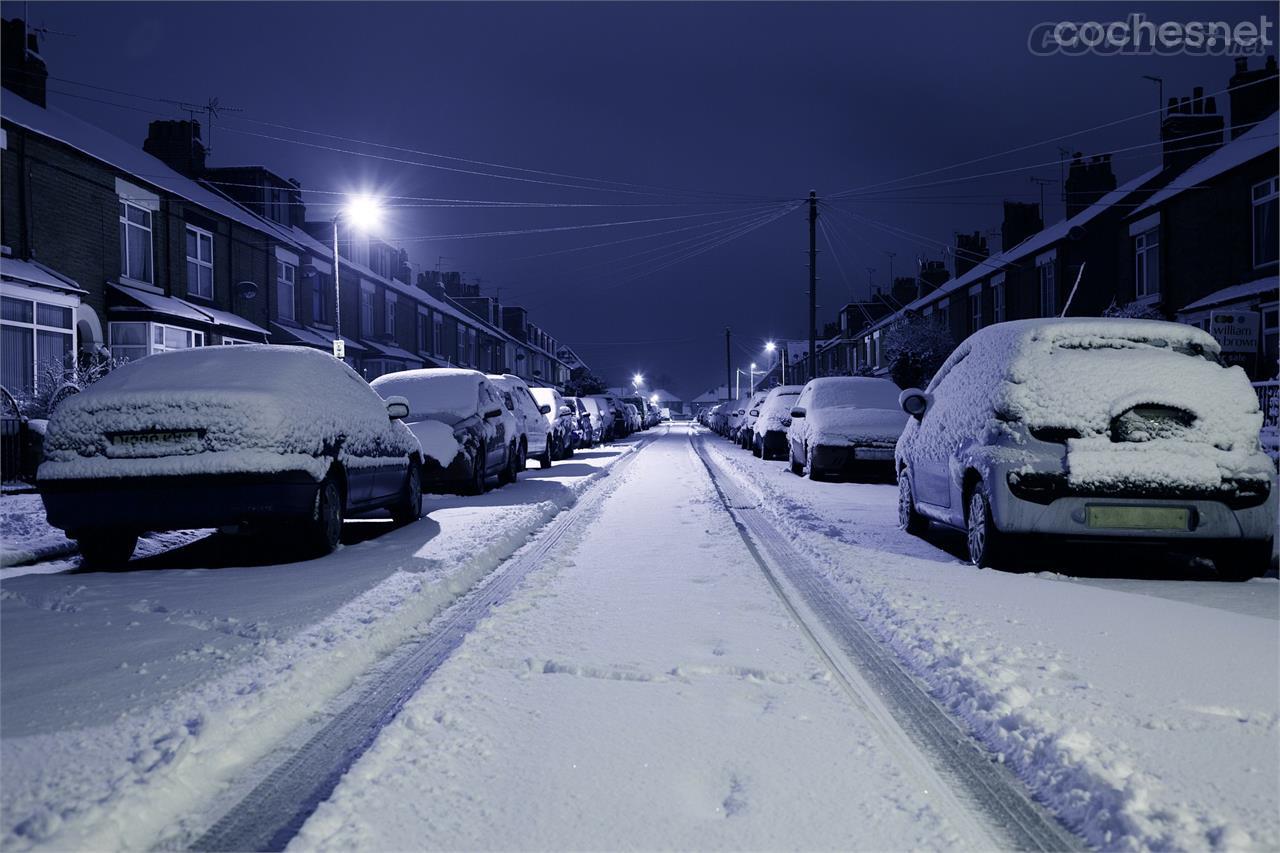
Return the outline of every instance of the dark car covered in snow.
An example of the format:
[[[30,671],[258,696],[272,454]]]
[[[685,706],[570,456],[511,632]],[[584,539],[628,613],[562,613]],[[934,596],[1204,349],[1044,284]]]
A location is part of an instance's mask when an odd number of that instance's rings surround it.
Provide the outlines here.
[[[422,447],[422,480],[429,486],[447,486],[470,496],[485,492],[488,478],[496,476],[501,484],[514,482],[524,466],[514,412],[507,406],[505,393],[481,372],[457,368],[429,368],[390,373],[376,378],[372,384],[374,390],[385,397],[399,396],[407,401],[410,411],[405,420]]]
[[[1236,580],[1262,573],[1270,563],[1277,513],[1273,466],[1258,444],[1262,417],[1257,396],[1242,368],[1221,365],[1218,342],[1206,332],[1186,324],[1114,318],[1019,320],[993,325],[970,336],[951,355],[924,390],[902,391],[901,406],[912,418],[896,447],[900,525],[910,532],[923,532],[929,520],[966,531],[970,560],[981,567],[1007,564],[1015,543],[1051,538],[1068,542],[1156,545],[1213,558],[1222,577]]]
[[[118,566],[129,559],[140,532],[285,522],[281,529],[308,553],[328,553],[338,544],[344,516],[387,508],[403,522],[421,516],[420,447],[401,420],[410,412],[404,398],[381,399],[352,368],[316,349],[246,344],[159,353],[117,368],[89,388],[59,404],[50,420],[37,479],[49,522],[77,540],[86,565]]]
[[[807,472],[811,480],[836,474],[880,472],[887,477],[892,473],[895,445],[907,421],[898,404],[899,389],[890,379],[844,376],[818,378],[809,381],[796,399],[790,413],[791,421],[787,434],[790,466],[794,473]]]

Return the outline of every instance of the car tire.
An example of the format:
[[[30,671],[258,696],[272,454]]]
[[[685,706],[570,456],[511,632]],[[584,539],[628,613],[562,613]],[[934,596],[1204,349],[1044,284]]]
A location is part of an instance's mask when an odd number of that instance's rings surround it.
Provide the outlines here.
[[[812,481],[822,481],[823,475],[818,470],[813,462],[812,454],[806,445],[805,452],[806,457],[805,464],[805,468],[807,472],[808,479]]]
[[[472,496],[477,496],[484,493],[487,481],[486,472],[486,449],[482,442],[478,448],[474,457],[473,467],[470,478],[462,484],[460,491],[463,495]]]
[[[898,526],[910,535],[920,536],[928,529],[928,520],[916,511],[913,486],[908,471],[904,468],[898,478]]]
[[[804,472],[804,467],[803,463],[797,461],[795,457],[793,448],[788,445],[789,465],[791,473],[801,477]]]
[[[981,568],[1002,568],[1006,562],[1006,536],[997,529],[992,518],[989,495],[985,484],[980,481],[973,486],[967,502],[966,525],[966,539],[970,562],[975,566]]]
[[[1245,540],[1221,546],[1212,556],[1218,579],[1229,582],[1241,582],[1264,575],[1270,567],[1274,541],[1268,540]]]
[[[539,467],[543,469],[551,468],[553,461],[553,438],[549,435],[543,452],[538,458]]]
[[[422,518],[422,477],[420,464],[415,460],[410,460],[405,479],[405,483],[400,498],[391,509],[392,518],[398,524],[407,524]]]
[[[118,570],[124,568],[135,550],[138,538],[137,534],[129,534],[114,532],[102,532],[98,533],[86,533],[76,538],[78,549],[81,555],[81,567],[97,570]]]
[[[345,507],[343,501],[342,490],[337,477],[330,473],[321,483],[317,491],[313,514],[301,532],[301,550],[309,556],[324,556],[335,550],[340,541]]]

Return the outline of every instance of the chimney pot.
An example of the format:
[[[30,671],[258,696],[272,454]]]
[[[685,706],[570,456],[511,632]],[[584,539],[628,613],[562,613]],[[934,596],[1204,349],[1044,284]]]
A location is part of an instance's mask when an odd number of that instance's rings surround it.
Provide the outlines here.
[[[1205,108],[1204,112],[1207,114],[1217,114],[1216,99],[1214,96],[1209,96],[1205,102]]]

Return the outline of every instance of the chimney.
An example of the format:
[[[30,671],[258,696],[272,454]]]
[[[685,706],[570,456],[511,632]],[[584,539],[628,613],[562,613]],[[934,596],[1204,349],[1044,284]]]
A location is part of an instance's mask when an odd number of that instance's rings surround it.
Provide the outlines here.
[[[1193,98],[1170,98],[1168,111],[1161,124],[1161,139],[1163,151],[1163,165],[1166,170],[1182,171],[1220,147],[1223,141],[1224,119],[1217,111],[1215,98],[1203,98],[1203,87],[1195,87]]]
[[[1228,82],[1228,89],[1231,125],[1230,137],[1234,139],[1250,130],[1260,121],[1275,113],[1280,106],[1280,88],[1277,84],[1277,67],[1276,56],[1267,56],[1263,67],[1249,71],[1247,57],[1238,57],[1235,61],[1235,72]]]
[[[1007,251],[1044,228],[1038,204],[1007,201],[1003,202],[1004,216],[1001,227],[1001,251]]]
[[[980,231],[975,231],[971,234],[957,234],[955,240],[955,274],[957,278],[971,270],[990,256],[987,239]]]
[[[917,298],[917,280],[913,277],[908,276],[904,277],[895,277],[891,291],[892,300],[896,303],[894,307],[904,306]]]
[[[199,122],[194,120],[159,120],[150,122],[148,135],[143,145],[144,151],[160,160],[175,171],[189,178],[196,179],[202,176],[205,170],[206,151],[201,141]]]
[[[916,298],[921,297],[936,290],[950,279],[950,274],[944,261],[938,260],[922,260],[919,267]]]
[[[21,19],[3,20],[0,42],[0,83],[4,88],[42,108],[46,107],[46,95],[47,67],[39,53],[36,33],[28,33],[25,21]]]
[[[1065,183],[1066,201],[1066,217],[1070,218],[1082,211],[1116,188],[1117,181],[1111,166],[1111,154],[1106,154],[1092,157],[1088,162],[1084,161],[1082,156],[1078,151],[1073,157]]]

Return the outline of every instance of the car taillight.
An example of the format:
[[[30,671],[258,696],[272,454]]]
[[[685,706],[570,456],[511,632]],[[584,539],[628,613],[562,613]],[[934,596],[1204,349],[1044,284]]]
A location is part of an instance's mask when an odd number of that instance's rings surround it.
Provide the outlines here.
[[[1232,491],[1226,502],[1233,509],[1243,509],[1260,505],[1266,501],[1270,492],[1270,482],[1266,480],[1231,480],[1224,484]]]

